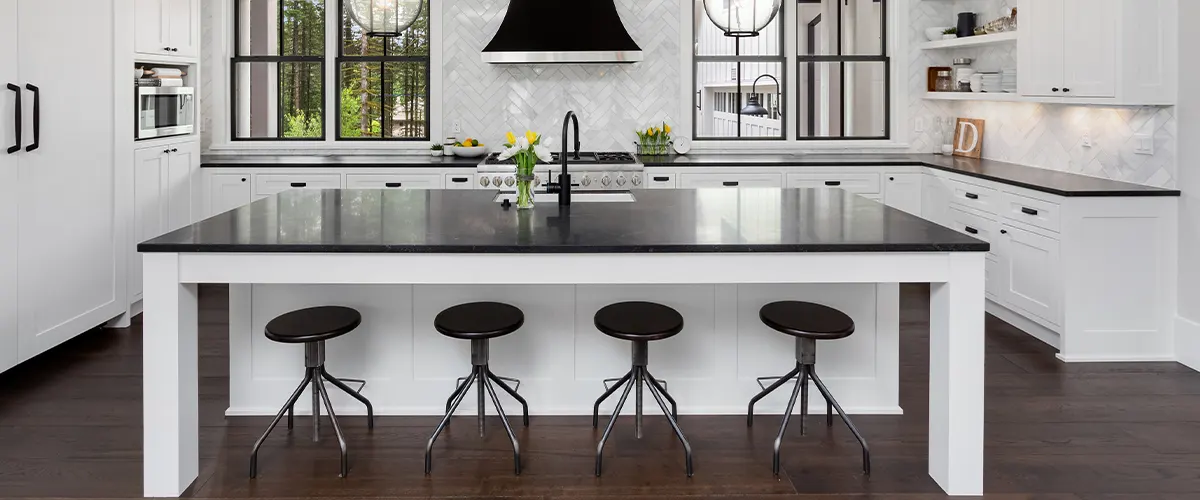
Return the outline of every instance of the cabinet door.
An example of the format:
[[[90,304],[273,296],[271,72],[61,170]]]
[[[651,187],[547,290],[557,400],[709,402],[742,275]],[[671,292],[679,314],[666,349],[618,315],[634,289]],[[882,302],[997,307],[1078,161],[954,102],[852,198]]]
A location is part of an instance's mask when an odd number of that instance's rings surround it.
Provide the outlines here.
[[[133,216],[132,245],[157,237],[165,232],[168,217],[167,210],[168,201],[165,199],[163,186],[167,183],[170,155],[169,148],[163,147],[141,149],[135,152],[135,162],[133,172],[134,211]],[[134,252],[129,275],[130,303],[141,299],[142,285],[142,255]]]
[[[1064,83],[1064,26],[1066,22],[1065,0],[1023,0],[1020,9],[1020,36],[1018,40],[1019,88],[1020,93],[1026,96],[1061,97]]]
[[[160,0],[162,4],[163,19],[162,23],[166,34],[164,47],[171,47],[171,55],[193,57],[198,55],[199,35],[196,31],[195,17],[197,10],[197,0]]]
[[[419,190],[440,189],[442,177],[437,174],[346,174],[346,188],[351,189],[415,189]]]
[[[922,216],[922,194],[923,174],[904,173],[902,174],[884,174],[884,203],[889,206],[917,216]]]
[[[680,175],[679,186],[684,189],[691,189],[721,187],[729,187],[733,188],[744,187],[783,187],[783,181],[782,174],[776,173],[750,173],[732,172],[725,174],[714,174],[708,173],[686,174]]]
[[[141,53],[159,55],[168,55],[172,54],[168,49],[168,43],[167,26],[164,22],[166,15],[166,7],[165,0],[135,0],[134,12],[135,16],[135,51]]]
[[[205,212],[209,217],[223,213],[251,203],[253,199],[253,190],[249,174],[239,173],[223,173],[211,175],[208,180],[207,205]]]
[[[167,204],[166,209],[166,219],[164,233],[189,225],[195,221],[194,213],[198,213],[197,202],[193,180],[199,165],[199,150],[198,145],[195,141],[171,146],[171,152],[169,156],[163,188]]]
[[[114,0],[18,0],[20,75],[22,82],[40,87],[40,149],[21,154],[20,223],[20,356],[27,359],[126,311],[124,273],[117,274],[128,261],[127,242],[113,235],[125,236],[126,220],[117,220],[114,158],[117,126],[128,126],[128,120],[116,118],[113,103],[119,93],[128,92],[128,72],[114,55]],[[64,75],[64,68],[69,68],[70,77]]]
[[[1116,61],[1118,27],[1120,8],[1118,0],[1055,0],[1065,2],[1065,18],[1070,20],[1062,25],[1064,42],[1063,59],[1063,69],[1064,77],[1062,91],[1063,97],[1072,98],[1115,97],[1117,76]],[[1020,78],[1026,78],[1023,72]]]
[[[801,173],[792,173],[787,175],[787,188],[839,188],[855,194],[881,194],[880,177],[876,172],[863,173],[859,172],[848,172],[844,169],[826,171],[808,171]]]
[[[19,162],[22,153],[8,154],[7,149],[15,144],[15,123],[14,119],[16,94],[5,87],[10,83],[15,85],[20,83],[17,70],[17,3],[9,0],[1,0],[0,5],[0,373],[18,362],[18,326],[17,311],[18,289],[17,262],[19,180]]]
[[[1011,225],[1001,225],[999,262],[1002,268],[999,299],[1009,306],[1037,317],[1053,325],[1061,326],[1061,282],[1058,271],[1060,267],[1058,241]]]

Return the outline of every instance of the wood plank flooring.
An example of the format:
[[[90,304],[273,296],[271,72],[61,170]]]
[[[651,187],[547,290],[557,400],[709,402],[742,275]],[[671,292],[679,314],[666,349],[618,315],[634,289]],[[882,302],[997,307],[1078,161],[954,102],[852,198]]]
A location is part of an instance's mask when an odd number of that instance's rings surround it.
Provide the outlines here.
[[[433,476],[423,475],[423,449],[436,418],[380,418],[371,433],[362,418],[343,417],[352,459],[351,477],[339,480],[337,444],[326,422],[321,443],[311,442],[308,417],[297,417],[294,435],[278,429],[263,448],[258,480],[247,479],[247,453],[270,419],[223,417],[228,398],[227,295],[224,286],[201,289],[201,474],[188,495],[199,498],[372,498],[671,499],[699,498],[753,499],[920,500],[946,498],[926,473],[928,287],[905,286],[902,293],[901,402],[907,413],[901,417],[855,417],[872,447],[873,477],[861,475],[858,446],[844,426],[824,427],[822,417],[812,417],[807,437],[800,437],[794,419],[784,449],[783,474],[777,479],[770,472],[771,445],[778,428],[778,417],[762,417],[748,430],[742,417],[683,416],[680,421],[695,450],[696,477],[685,478],[681,448],[662,419],[648,418],[643,440],[633,439],[631,418],[621,421],[607,447],[603,479],[591,475],[597,433],[585,417],[533,417],[530,429],[518,429],[526,468],[520,477],[513,476],[510,445],[493,417],[487,437],[480,440],[471,417],[458,418],[436,445]],[[986,498],[1000,500],[1200,500],[1200,374],[1174,363],[1065,365],[1055,360],[1052,349],[992,317],[987,322]],[[141,496],[141,329],[137,323],[128,330],[92,331],[0,377],[0,498],[128,498]]]

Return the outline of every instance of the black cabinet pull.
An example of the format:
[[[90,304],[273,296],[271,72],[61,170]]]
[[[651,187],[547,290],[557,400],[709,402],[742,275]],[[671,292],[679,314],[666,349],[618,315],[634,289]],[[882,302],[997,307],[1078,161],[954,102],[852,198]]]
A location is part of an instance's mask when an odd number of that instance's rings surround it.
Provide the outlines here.
[[[1038,211],[1034,209],[1026,207],[1022,207],[1021,211],[1025,214],[1034,216],[1038,215]]]
[[[729,187],[735,187],[739,186],[739,182],[737,181],[724,181],[722,186]]]
[[[1055,92],[1059,92],[1060,90],[1060,89],[1056,87],[1051,89],[1053,90],[1051,91]]]
[[[290,182],[290,187],[295,188],[303,188],[307,186],[307,182],[292,182],[291,184]]]
[[[455,177],[451,179],[453,183],[465,183],[469,182],[469,178],[463,177]]]
[[[169,150],[171,151],[170,152],[174,153],[178,152],[178,150],[177,148],[173,148]]]
[[[168,147],[168,149],[164,149],[163,154],[167,154],[171,153],[171,151]]]
[[[34,93],[33,113],[33,143],[25,149],[28,153],[37,150],[40,146],[40,88],[31,84],[27,84],[26,88]]]
[[[178,52],[179,49],[177,48],[171,48],[171,51],[174,52]]]
[[[1006,235],[1008,234],[1008,231],[1006,230],[1001,230],[1000,233]]]
[[[965,226],[965,231],[971,234],[978,234],[979,232],[978,230],[974,228],[969,226]]]
[[[828,186],[834,187],[843,185],[841,181],[825,181],[823,185]]]
[[[889,181],[895,181],[895,178],[893,177],[889,177]]]
[[[16,144],[7,149],[8,154],[13,154],[21,149],[22,139],[22,102],[21,89],[17,85],[9,83],[6,89],[11,90],[15,93],[15,110],[14,127]]]
[[[978,200],[979,198],[980,197],[976,194],[972,193],[965,193],[965,197],[968,199],[974,200]]]
[[[164,47],[163,50],[165,51],[169,51],[167,52],[171,51],[171,47]]]
[[[1068,88],[1063,88],[1063,92],[1065,93],[1069,93],[1070,91],[1070,89]]]
[[[402,183],[398,182],[387,182],[386,184],[385,182],[385,187],[390,188],[398,188],[402,187]]]
[[[657,176],[652,179],[656,182],[667,182],[670,180],[669,177],[663,176]]]

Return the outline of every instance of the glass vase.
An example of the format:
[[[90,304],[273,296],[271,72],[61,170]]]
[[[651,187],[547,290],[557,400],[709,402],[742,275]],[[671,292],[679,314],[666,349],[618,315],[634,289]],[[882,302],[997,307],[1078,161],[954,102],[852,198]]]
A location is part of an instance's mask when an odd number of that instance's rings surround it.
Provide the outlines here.
[[[534,206],[534,195],[533,191],[534,175],[518,175],[516,183],[517,191],[518,195],[517,200],[517,209],[522,210],[532,209]]]

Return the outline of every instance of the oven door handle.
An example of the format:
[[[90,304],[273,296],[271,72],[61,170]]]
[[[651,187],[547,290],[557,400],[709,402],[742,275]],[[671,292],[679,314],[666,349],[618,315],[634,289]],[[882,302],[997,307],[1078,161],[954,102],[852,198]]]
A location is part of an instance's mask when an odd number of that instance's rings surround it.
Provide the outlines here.
[[[14,121],[15,145],[8,148],[7,151],[8,154],[13,154],[17,152],[21,149],[22,139],[22,100],[21,88],[14,84],[8,83],[7,88],[15,93],[15,116]]]
[[[27,84],[26,88],[33,92],[34,97],[33,110],[33,143],[26,148],[26,152],[32,152],[36,150],[40,147],[40,88],[31,84]]]

